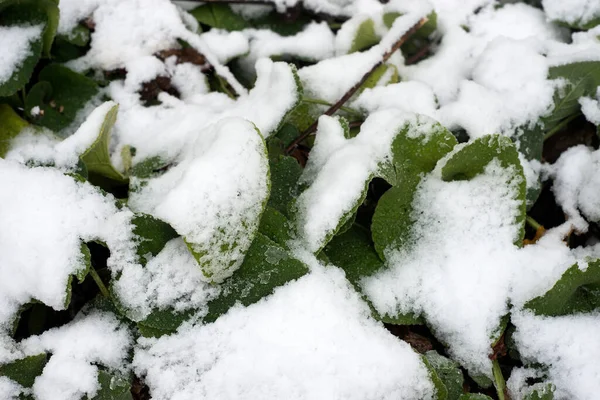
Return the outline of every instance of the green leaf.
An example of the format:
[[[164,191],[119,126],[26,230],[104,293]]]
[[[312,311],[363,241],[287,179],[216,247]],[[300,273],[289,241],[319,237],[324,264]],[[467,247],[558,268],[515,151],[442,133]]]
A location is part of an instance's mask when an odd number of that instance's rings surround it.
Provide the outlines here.
[[[415,136],[410,134],[412,128],[407,124],[396,137],[392,144],[392,150],[393,158],[391,166],[382,166],[383,177],[394,186],[379,199],[373,218],[371,228],[376,251],[381,258],[385,259],[384,251],[389,247],[397,248],[409,245],[412,241],[412,226],[414,222],[412,215],[412,205],[415,193],[423,175],[433,170],[439,159],[445,156],[457,143],[456,139],[447,129],[436,123],[431,126],[431,132],[426,136],[421,135]]]
[[[56,37],[61,39],[76,46],[83,47],[89,43],[90,39],[90,29],[82,25],[78,25],[68,34],[64,34]]]
[[[191,310],[182,312],[178,312],[173,309],[169,308],[163,310],[155,309],[143,320],[138,322],[137,325],[140,332],[144,337],[161,337],[161,336],[174,333],[182,323],[190,319],[193,315],[195,311]]]
[[[332,263],[344,270],[347,278],[356,288],[360,289],[360,280],[364,277],[370,276],[381,270],[384,266],[381,260],[374,249],[368,230],[355,225],[347,231],[333,238],[329,244],[324,248],[324,252]]]
[[[20,118],[20,117],[8,104],[0,104],[0,157],[4,157],[8,151],[10,147],[12,139],[16,137],[21,131],[23,129],[29,125],[27,122]]]
[[[562,276],[550,290],[543,295],[533,299],[526,303],[525,307],[534,311],[535,315],[558,316],[577,313],[590,312],[600,308],[600,260],[596,260],[588,263],[586,270],[580,269],[578,264],[571,266]]]
[[[440,355],[435,351],[432,350],[425,353],[425,357],[440,379],[444,384],[448,393],[447,400],[457,400],[463,392],[464,377],[458,363]]]
[[[374,25],[374,21],[370,18],[368,18],[361,23],[358,27],[355,34],[353,41],[348,53],[351,53],[364,50],[378,43],[381,38],[376,34]]]
[[[91,254],[89,248],[85,243],[80,243],[80,257],[79,261],[81,266],[76,270],[75,274],[68,277],[68,282],[66,287],[65,308],[68,307],[71,301],[72,293],[72,285],[73,277],[74,275],[81,284],[85,279],[89,272],[92,267],[91,260]]]
[[[188,12],[193,16],[202,24],[207,25],[214,28],[223,29],[230,31],[238,31],[250,27],[250,24],[245,21],[244,18],[237,14],[226,4],[211,4],[209,3],[195,8]]]
[[[292,237],[292,224],[284,215],[277,210],[267,205],[261,219],[258,231],[279,245],[285,248],[288,247],[287,243]]]
[[[77,114],[99,91],[97,84],[92,80],[59,64],[50,64],[39,73],[39,82],[32,87],[25,100],[25,111],[29,119],[38,125],[46,127],[55,132],[59,132],[70,125],[74,121]],[[42,112],[35,116],[31,114],[31,108],[38,106]]]
[[[294,158],[287,156],[280,156],[275,159],[271,158],[269,162],[271,174],[271,194],[267,204],[288,217],[290,216],[290,205],[294,199],[298,196],[298,181],[302,172],[302,168]]]
[[[523,171],[516,148],[513,143],[509,138],[498,135],[489,135],[477,139],[465,145],[459,150],[450,156],[441,171],[443,181],[469,180],[484,172],[487,165],[494,160],[498,160],[501,166],[508,169],[513,169],[513,181],[510,183],[516,185],[518,193],[516,199],[520,202],[517,216],[514,221],[519,227],[519,233],[514,241],[515,245],[522,246],[525,231],[526,207],[526,183]]]
[[[170,165],[171,165],[169,161],[163,160],[160,156],[156,156],[145,159],[145,160],[135,164],[130,171],[130,175],[141,179],[145,179],[155,177],[167,170]]]
[[[133,233],[138,237],[134,240],[137,242],[136,251],[140,261],[144,264],[151,258],[157,255],[163,249],[167,242],[179,236],[175,230],[168,224],[150,215],[138,213],[134,217],[131,222],[134,226]]]
[[[564,119],[580,111],[579,98],[583,96],[595,96],[597,87],[600,86],[600,61],[583,61],[552,67],[549,71],[548,79],[562,79],[566,81],[566,86],[557,89],[554,95],[554,107],[552,113],[548,116],[541,118],[546,131],[550,130],[560,123]]]
[[[114,168],[110,159],[109,147],[111,130],[116,120],[118,111],[118,105],[114,105],[107,113],[102,124],[97,138],[93,144],[81,155],[81,159],[85,164],[90,175],[94,174],[117,181],[126,181],[127,178]]]
[[[238,302],[245,306],[255,303],[264,297],[272,293],[274,289],[288,282],[299,278],[309,272],[305,264],[295,258],[285,249],[259,232],[256,236],[247,254],[241,267],[221,285],[222,290],[220,295],[215,299],[209,302],[208,306],[209,310],[207,315],[204,319],[205,322],[212,322],[225,313]]]
[[[448,400],[448,391],[442,379],[438,376],[437,372],[426,357],[422,355],[421,358],[422,361],[425,365],[429,373],[429,376],[434,386],[436,393],[436,400]]]
[[[133,397],[131,393],[131,384],[129,379],[123,376],[116,374],[112,374],[106,371],[99,369],[98,372],[98,381],[100,385],[100,388],[92,400],[133,400]]]
[[[0,376],[4,376],[16,382],[25,388],[29,388],[33,386],[36,377],[41,374],[47,362],[47,356],[44,352],[37,355],[26,357],[0,366]]]

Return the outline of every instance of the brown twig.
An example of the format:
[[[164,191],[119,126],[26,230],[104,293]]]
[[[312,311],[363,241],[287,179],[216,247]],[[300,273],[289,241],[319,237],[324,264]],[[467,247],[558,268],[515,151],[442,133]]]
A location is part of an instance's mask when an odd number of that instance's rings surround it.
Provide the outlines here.
[[[343,106],[358,90],[367,80],[376,69],[388,61],[392,54],[396,51],[414,34],[425,24],[429,21],[426,17],[425,17],[421,19],[394,43],[390,49],[384,53],[382,57],[377,63],[373,65],[371,69],[334,104],[325,111],[324,115],[331,116]],[[294,149],[300,143],[316,130],[318,123],[318,118],[312,125],[299,136],[287,147],[285,152],[289,155]]]
[[[425,57],[429,52],[431,46],[432,45],[428,44],[422,48],[416,53],[412,56],[407,59],[405,63],[407,65],[411,65],[415,64]]]

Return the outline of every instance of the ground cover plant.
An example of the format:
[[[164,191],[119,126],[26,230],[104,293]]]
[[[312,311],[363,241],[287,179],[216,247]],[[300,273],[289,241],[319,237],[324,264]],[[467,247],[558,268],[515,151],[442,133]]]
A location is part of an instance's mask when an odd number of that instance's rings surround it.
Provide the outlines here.
[[[356,399],[521,400],[596,399],[600,390],[600,191],[600,2],[585,0],[500,1],[486,0],[289,0],[178,2],[163,0],[0,0],[0,399]]]

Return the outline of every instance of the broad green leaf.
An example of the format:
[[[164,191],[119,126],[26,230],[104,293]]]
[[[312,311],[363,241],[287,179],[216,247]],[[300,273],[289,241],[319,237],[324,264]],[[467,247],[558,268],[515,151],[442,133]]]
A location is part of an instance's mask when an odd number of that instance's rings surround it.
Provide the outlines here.
[[[111,162],[109,148],[111,130],[116,120],[118,111],[118,105],[114,105],[108,112],[105,117],[96,140],[81,156],[82,161],[84,162],[90,175],[94,174],[117,181],[125,181],[126,177],[122,175],[119,171],[114,168]]]
[[[463,394],[457,399],[462,400],[493,400],[492,398],[486,395],[477,393],[465,393],[467,394]]]
[[[128,378],[125,377],[118,374],[112,374],[106,371],[99,369],[98,372],[98,381],[100,385],[100,388],[97,393],[91,400],[133,400],[133,397],[131,393],[131,384]]]
[[[448,391],[442,379],[440,378],[435,369],[424,355],[422,355],[421,358],[422,361],[425,365],[429,373],[429,376],[434,386],[436,393],[436,400],[448,400]]]
[[[526,303],[525,307],[534,311],[536,315],[556,316],[593,311],[600,308],[600,260],[589,262],[584,270],[580,269],[578,264],[571,266],[548,292],[541,296],[533,299]]]
[[[27,55],[20,64],[16,66],[10,77],[4,81],[0,81],[0,97],[4,97],[12,95],[24,87],[31,77],[35,67],[40,58],[43,44],[42,37],[29,41]],[[3,13],[0,17],[0,25],[5,25],[5,16]],[[7,51],[5,48],[1,51]]]
[[[229,278],[221,286],[222,290],[220,295],[208,303],[209,311],[203,321],[212,322],[225,313],[238,302],[245,306],[255,303],[264,297],[272,293],[274,289],[290,281],[300,278],[308,272],[308,268],[300,261],[292,257],[288,251],[259,232],[256,236],[244,259],[242,266]]]
[[[193,16],[202,24],[207,25],[214,28],[223,29],[230,31],[238,31],[250,27],[250,24],[245,21],[243,17],[235,13],[228,5],[223,3],[219,4],[214,4],[208,3],[195,8],[188,12]]]
[[[59,64],[50,64],[39,73],[39,82],[31,88],[25,100],[25,111],[27,115],[34,123],[48,128],[54,131],[59,132],[70,125],[74,120],[77,114],[99,91],[97,84],[92,80]],[[31,115],[31,110],[36,106],[40,108],[40,113],[36,115]]]
[[[429,351],[424,355],[427,360],[447,389],[448,394],[447,399],[450,400],[457,400],[463,392],[464,377],[458,363],[440,355],[435,351]]]
[[[168,241],[179,236],[173,228],[168,224],[148,214],[137,214],[132,220],[132,224],[134,225],[133,232],[137,237],[135,240],[137,242],[136,251],[141,262],[145,264],[149,259],[157,255],[164,247]]]
[[[361,23],[356,30],[354,39],[348,53],[351,53],[364,50],[378,43],[380,38],[375,31],[374,21],[370,17]]]
[[[166,171],[171,165],[169,161],[163,160],[160,156],[155,156],[146,159],[138,163],[131,167],[130,175],[141,179],[145,179],[149,178],[154,177]]]
[[[600,86],[600,61],[583,61],[552,67],[549,71],[548,79],[561,79],[566,81],[566,85],[557,89],[554,95],[554,107],[551,114],[541,119],[544,124],[544,128],[547,132],[563,120],[576,113],[580,110],[579,98],[583,96],[595,96],[597,87]]]
[[[89,43],[90,39],[90,29],[82,25],[78,25],[68,34],[66,34],[57,36],[57,39],[60,38],[65,41],[74,45],[81,47],[85,46]]]
[[[0,157],[4,157],[9,149],[12,139],[16,137],[21,131],[23,129],[29,125],[27,122],[20,118],[20,117],[8,104],[0,104]]]
[[[174,333],[182,323],[190,319],[194,313],[192,309],[184,312],[178,312],[172,309],[159,310],[157,309],[151,312],[144,320],[138,322],[137,326],[141,334],[145,337],[160,337],[169,334]]]
[[[267,206],[261,218],[261,221],[259,227],[259,232],[282,247],[286,248],[288,247],[287,243],[292,237],[292,224],[284,215],[274,208]]]
[[[269,162],[271,174],[271,194],[267,204],[286,216],[290,216],[290,206],[292,202],[298,195],[298,181],[302,172],[302,168],[294,158],[287,156],[280,156],[276,158],[271,158]]]
[[[423,175],[433,170],[438,161],[454,148],[457,142],[454,136],[442,126],[436,123],[431,126],[431,132],[427,135],[414,136],[410,134],[412,128],[408,125],[397,135],[392,144],[392,150],[393,158],[391,168],[383,168],[383,177],[393,185],[379,200],[373,217],[371,229],[376,249],[381,258],[385,260],[384,251],[390,246],[397,248],[405,246],[412,242],[411,230],[414,222],[411,217],[413,199]]]
[[[478,175],[484,172],[487,165],[494,160],[497,160],[503,168],[512,169],[513,178],[511,184],[517,186],[517,199],[520,202],[518,214],[515,220],[516,224],[520,227],[519,232],[514,242],[516,246],[521,246],[525,233],[524,229],[526,216],[526,183],[523,171],[516,148],[513,143],[509,138],[498,135],[489,135],[477,139],[465,145],[459,150],[450,156],[441,170],[442,179],[446,181],[465,180],[469,180]]]
[[[344,270],[347,278],[356,288],[360,288],[360,280],[364,277],[373,275],[384,267],[383,263],[375,251],[367,230],[355,225],[347,231],[333,238],[323,250],[331,262]]]
[[[47,362],[47,356],[44,352],[37,355],[26,357],[0,366],[0,376],[4,376],[16,382],[25,388],[29,388],[33,386],[36,377],[41,374]]]

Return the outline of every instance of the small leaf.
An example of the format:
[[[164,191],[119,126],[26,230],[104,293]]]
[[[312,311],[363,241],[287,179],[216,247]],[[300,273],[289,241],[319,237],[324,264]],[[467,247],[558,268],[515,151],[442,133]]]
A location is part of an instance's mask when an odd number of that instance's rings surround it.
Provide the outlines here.
[[[425,353],[425,357],[429,362],[430,366],[435,370],[438,376],[445,386],[448,392],[447,400],[457,400],[463,392],[463,387],[464,379],[463,374],[459,367],[458,363],[440,355],[435,351],[432,350]]]
[[[351,46],[348,52],[349,53],[360,51],[367,49],[371,47],[379,42],[380,38],[375,31],[374,21],[370,18],[368,18],[359,25],[357,29]]]
[[[4,365],[0,365],[0,376],[5,376],[24,387],[29,388],[33,386],[36,377],[42,374],[42,372],[47,362],[47,356],[44,352],[37,355],[26,357],[22,359],[16,360]]]
[[[202,24],[207,25],[214,28],[223,29],[230,31],[240,31],[251,26],[245,21],[243,17],[237,14],[226,4],[211,4],[209,3],[195,8],[188,12],[193,16]]]
[[[548,383],[546,384],[538,383],[533,385],[529,392],[523,397],[523,400],[554,400],[555,385]]]
[[[23,129],[29,125],[27,122],[20,118],[20,117],[8,104],[0,104],[0,157],[4,157],[9,150],[12,139],[16,137],[21,131]]]
[[[277,210],[267,205],[261,219],[258,231],[279,245],[285,248],[288,247],[287,243],[292,237],[292,224],[284,215]]]
[[[433,367],[427,358],[424,355],[420,357],[422,361],[425,365],[428,370],[430,378],[434,386],[436,393],[436,400],[448,400],[448,391],[442,379],[438,376],[437,372]]]
[[[34,123],[48,128],[55,132],[59,132],[70,125],[74,121],[77,114],[99,91],[97,84],[92,80],[59,64],[50,64],[39,73],[39,82],[32,87],[25,100],[25,111],[27,115]],[[41,112],[35,115],[31,115],[31,110],[36,106],[40,108]]]
[[[118,105],[114,105],[108,112],[105,117],[96,140],[81,156],[82,161],[84,162],[90,175],[94,174],[117,181],[126,181],[126,177],[114,168],[110,159],[109,147],[111,130],[116,120],[118,111]]]
[[[553,288],[541,296],[533,299],[526,303],[525,307],[534,311],[535,315],[558,316],[577,313],[590,312],[600,308],[600,259],[589,263],[584,271],[579,268],[578,264],[571,266],[556,283]]]
[[[299,278],[308,273],[308,268],[300,261],[292,257],[288,251],[259,232],[256,236],[247,254],[241,267],[221,285],[222,289],[221,294],[215,299],[208,303],[209,311],[203,321],[212,322],[225,313],[238,302],[245,306],[255,303],[264,297],[272,293],[274,289],[288,282]]]
[[[98,381],[100,385],[100,388],[92,400],[133,400],[131,392],[131,384],[129,379],[118,374],[112,374],[106,371],[99,369],[98,372]]]
[[[150,215],[138,213],[131,221],[134,226],[133,233],[137,236],[136,243],[137,241],[136,251],[140,261],[144,264],[152,257],[156,256],[164,247],[168,241],[179,236],[175,230],[168,224]]]
[[[509,138],[498,135],[489,135],[477,139],[465,145],[458,151],[451,155],[446,162],[441,171],[442,179],[446,181],[465,180],[469,180],[478,175],[484,172],[487,165],[494,160],[498,160],[503,168],[509,168],[514,169],[514,177],[511,184],[516,185],[518,193],[517,198],[520,202],[518,214],[514,222],[520,227],[519,232],[514,241],[515,245],[522,246],[522,242],[525,234],[526,204],[526,183],[522,166],[519,159],[517,150],[512,142]]]

